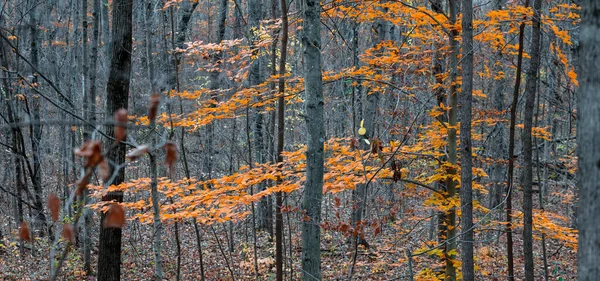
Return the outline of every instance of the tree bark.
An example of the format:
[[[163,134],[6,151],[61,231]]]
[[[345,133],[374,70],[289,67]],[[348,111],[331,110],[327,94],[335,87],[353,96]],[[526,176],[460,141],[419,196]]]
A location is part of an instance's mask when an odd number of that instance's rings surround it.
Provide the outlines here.
[[[451,177],[457,173],[456,168],[457,162],[457,138],[456,133],[457,120],[456,116],[458,108],[457,103],[457,90],[456,81],[458,81],[458,57],[460,50],[458,39],[458,30],[453,28],[450,31],[449,39],[451,52],[448,64],[450,71],[449,77],[450,85],[448,96],[450,100],[450,109],[448,115],[448,120],[451,127],[448,131],[447,143],[448,155],[448,162],[452,166],[446,170],[448,177],[446,181],[446,186],[447,198],[453,198],[457,195],[456,182]],[[456,270],[454,263],[456,256],[457,239],[456,234],[456,209],[452,208],[446,214],[446,227],[444,259],[445,261],[445,281],[451,281],[456,280]],[[458,1],[453,0],[449,0],[448,4],[449,10],[449,20],[452,25],[456,25],[459,6]]]
[[[461,182],[460,191],[462,216],[461,221],[462,272],[464,281],[474,281],[473,230],[472,177],[472,149],[471,136],[473,69],[473,5],[472,0],[463,0],[462,3],[462,77],[462,92],[459,105],[460,117],[460,143],[461,165]]]
[[[113,24],[111,50],[112,56],[110,66],[109,78],[107,84],[107,98],[106,111],[108,116],[112,117],[116,111],[122,108],[127,109],[131,71],[132,33],[132,10],[133,2],[129,0],[113,0],[112,20]],[[98,262],[98,281],[105,281],[120,280],[121,252],[121,228],[102,228],[106,216],[103,212],[100,223],[100,242]],[[120,143],[117,147],[108,152],[107,157],[117,166],[111,165],[109,171],[118,173],[111,184],[117,185],[125,181],[125,170],[119,167],[125,160],[126,147],[124,143]],[[123,202],[123,192],[110,192],[101,199],[107,201],[115,200],[119,202]],[[109,135],[114,135],[115,125],[108,124],[105,131]],[[118,172],[113,170],[119,168]]]
[[[540,46],[541,32],[540,19],[542,0],[535,0],[533,6],[534,12],[532,22],[532,38],[530,50],[530,54],[531,58],[529,67],[527,71],[527,77],[525,89],[524,127],[522,135],[523,151],[524,161],[523,166],[522,185],[524,194],[523,203],[524,220],[523,225],[523,247],[525,274],[525,281],[534,281],[533,231],[533,219],[532,215],[533,201],[533,191],[532,187],[533,177],[533,163],[532,136],[533,116],[539,68],[540,58]]]
[[[524,34],[525,25],[523,22],[520,26],[518,42],[519,42],[517,62],[517,67],[515,77],[515,83],[510,113],[509,137],[508,162],[508,174],[506,192],[506,218],[507,250],[507,261],[508,281],[515,281],[514,266],[513,239],[512,232],[512,194],[514,187],[513,183],[514,167],[514,163],[516,156],[514,152],[515,148],[515,136],[516,114],[521,81],[523,52]],[[526,0],[525,6],[529,7],[529,0]]]
[[[320,239],[321,207],[323,184],[324,162],[324,143],[325,139],[324,118],[324,107],[322,73],[320,21],[321,6],[318,0],[304,0],[303,29],[302,44],[304,48],[304,82],[306,97],[305,105],[306,115],[305,119],[307,128],[306,175],[302,206],[305,216],[302,223],[302,280],[321,280]]]
[[[280,51],[281,55],[279,63],[279,76],[277,114],[277,163],[282,163],[283,161],[284,138],[285,128],[285,100],[284,96],[285,92],[285,79],[288,36],[288,13],[286,0],[280,0],[282,25],[281,47]],[[276,192],[275,197],[275,219],[276,269],[276,281],[283,281],[283,217],[281,209],[283,204],[283,196],[281,192]],[[280,184],[282,179],[278,178],[278,184]]]
[[[581,86],[579,90],[577,115],[578,119],[577,137],[578,145],[578,156],[579,200],[577,221],[579,234],[578,241],[578,281],[591,281],[600,280],[600,244],[600,185],[600,147],[597,142],[600,137],[600,127],[597,122],[600,118],[600,64],[600,9],[600,2],[593,0],[583,0],[581,4],[582,10],[582,17],[580,39],[580,80]]]

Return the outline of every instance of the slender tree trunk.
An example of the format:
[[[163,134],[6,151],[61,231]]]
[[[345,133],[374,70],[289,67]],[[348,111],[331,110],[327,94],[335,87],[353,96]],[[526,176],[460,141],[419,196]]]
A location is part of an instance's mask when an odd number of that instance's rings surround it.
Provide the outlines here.
[[[92,34],[89,77],[90,77],[89,90],[89,98],[85,101],[88,105],[88,121],[95,126],[96,120],[96,98],[97,86],[96,88],[97,74],[98,48],[100,23],[100,0],[93,0],[92,15]],[[91,223],[92,215],[88,207],[84,212],[84,243],[83,247],[84,255],[84,268],[88,276],[92,274],[91,261],[91,251],[92,247],[91,242]],[[84,132],[88,132],[88,136],[92,130],[92,126],[88,126]],[[86,198],[84,199],[86,204],[89,200],[89,193],[85,192]]]
[[[522,136],[523,150],[523,158],[524,156],[522,183],[524,193],[523,204],[524,219],[523,238],[523,246],[525,273],[525,281],[534,281],[533,231],[533,219],[532,215],[533,201],[533,191],[532,187],[533,175],[533,161],[532,138],[533,114],[534,110],[537,80],[537,76],[539,71],[540,55],[541,24],[540,20],[542,0],[535,0],[533,6],[534,12],[532,22],[532,38],[530,52],[531,58],[529,68],[527,72],[527,78],[525,88],[524,128]]]
[[[40,98],[33,97],[31,100],[31,119],[32,123],[31,128],[31,143],[33,163],[33,175],[31,175],[32,184],[34,189],[34,205],[36,210],[35,213],[35,225],[40,231],[41,236],[45,236],[46,220],[43,210],[43,205],[42,200],[43,194],[41,182],[42,180],[41,161],[40,156],[40,144],[42,137],[42,127],[40,123]],[[38,13],[38,9],[36,5],[31,8],[30,15],[30,45],[31,49],[32,79],[31,83],[35,86],[38,82],[38,75],[34,69],[39,69],[39,54]]]
[[[455,168],[457,164],[457,138],[456,133],[457,119],[456,117],[458,108],[457,103],[457,87],[455,82],[458,81],[458,57],[460,50],[458,39],[458,30],[454,28],[450,30],[450,48],[451,52],[449,60],[449,66],[450,72],[449,76],[450,86],[449,91],[450,107],[448,119],[451,129],[448,130],[448,161],[451,166],[446,172],[450,176],[446,181],[446,191],[449,200],[457,195],[456,182],[451,177],[457,173]],[[446,234],[445,239],[446,245],[444,253],[445,267],[445,281],[456,281],[456,269],[453,262],[456,258],[457,237],[456,224],[456,209],[452,208],[446,214]],[[459,1],[449,0],[448,4],[449,10],[449,20],[452,25],[456,25],[459,6]]]
[[[597,142],[600,137],[600,127],[597,122],[600,118],[600,64],[600,12],[600,2],[592,0],[583,0],[581,4],[582,8],[582,18],[580,38],[581,51],[580,70],[581,87],[579,91],[577,112],[578,122],[577,134],[578,148],[578,156],[579,200],[577,221],[579,234],[578,239],[578,281],[591,281],[600,280],[600,242],[600,205],[598,201],[600,197],[600,147]]]
[[[151,194],[153,214],[153,237],[152,248],[154,256],[154,280],[159,281],[163,280],[162,258],[161,254],[163,225],[160,216],[160,202],[157,179],[157,172],[156,155],[150,154],[151,183]],[[154,135],[156,134],[155,130],[156,128],[155,121],[152,121],[152,130]],[[156,135],[153,138],[153,148],[156,143]]]
[[[321,19],[320,15],[321,9],[320,2],[316,0],[305,0],[302,44],[304,48],[304,82],[306,97],[305,105],[306,115],[305,119],[307,128],[306,177],[302,205],[305,217],[302,221],[302,280],[321,280],[320,239],[321,208],[324,166],[324,144],[325,138],[323,84],[322,79],[321,38],[320,29]]]
[[[514,268],[513,237],[512,232],[512,193],[514,188],[513,184],[514,162],[516,157],[514,152],[515,148],[515,132],[517,104],[520,90],[522,68],[524,33],[525,25],[523,22],[520,26],[519,37],[519,42],[517,62],[517,67],[515,77],[515,84],[513,93],[513,97],[510,114],[509,137],[509,149],[508,174],[506,194],[506,218],[507,248],[507,256],[508,278],[509,281],[515,281]],[[526,7],[529,7],[529,0],[526,0]]]
[[[278,126],[277,131],[277,163],[283,162],[284,137],[285,127],[285,81],[286,65],[288,34],[288,27],[287,4],[286,0],[280,0],[282,25],[281,48],[281,55],[279,63],[279,75],[280,73],[278,92],[277,121]],[[277,192],[275,195],[276,199],[275,206],[275,233],[276,255],[276,281],[283,281],[283,217],[281,209],[283,202],[283,196],[281,192]],[[281,178],[278,179],[278,184],[281,183]]]
[[[472,0],[463,0],[462,3],[462,77],[462,90],[459,107],[460,113],[460,133],[461,175],[461,182],[460,191],[462,216],[461,221],[462,272],[464,281],[474,281],[473,230],[472,177],[472,148],[471,137],[472,103],[473,75],[473,54],[474,50],[473,45],[473,5]]]
[[[113,0],[113,7],[112,19],[113,25],[111,50],[112,54],[108,83],[107,81],[107,99],[106,112],[108,116],[112,117],[116,111],[122,108],[127,109],[128,102],[131,68],[132,38],[132,10],[133,2],[129,0]],[[106,228],[102,227],[106,214],[101,214],[100,231],[100,241],[98,263],[98,281],[107,281],[120,280],[121,252],[121,228]],[[126,147],[124,143],[120,143],[116,148],[107,153],[107,157],[116,165],[120,165],[125,162],[125,157]],[[110,192],[101,199],[105,201],[116,200],[118,203],[123,201],[123,192]],[[111,184],[119,184],[125,181],[125,170],[119,167],[115,179]],[[106,133],[114,136],[115,126],[110,124],[106,126]],[[115,166],[111,165],[110,172],[114,172]]]
[[[500,205],[502,201],[504,183],[504,179],[506,176],[506,168],[503,160],[506,159],[506,143],[505,139],[506,129],[504,122],[498,122],[494,129],[495,133],[490,146],[491,157],[497,161],[492,165],[490,173],[491,185],[489,194],[488,207],[490,209],[498,208],[498,210],[502,209],[497,205]],[[493,100],[494,108],[497,114],[504,112],[505,108],[504,93],[507,79],[503,77],[494,78],[494,89]],[[502,10],[504,4],[504,0],[494,0],[494,10]],[[494,71],[495,75],[499,75],[500,72],[505,72],[502,64],[495,64]],[[501,49],[495,53],[496,61],[501,61],[503,56]],[[497,212],[500,216],[494,218],[499,220],[501,216],[501,212]],[[501,26],[500,30],[504,30]]]

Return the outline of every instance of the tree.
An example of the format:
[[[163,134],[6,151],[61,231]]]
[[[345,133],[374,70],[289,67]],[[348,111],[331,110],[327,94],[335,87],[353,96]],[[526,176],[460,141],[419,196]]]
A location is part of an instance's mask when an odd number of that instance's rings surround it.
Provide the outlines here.
[[[112,19],[113,27],[112,32],[110,72],[107,84],[106,111],[109,116],[113,116],[119,109],[128,109],[128,102],[131,71],[132,36],[132,14],[133,0],[114,0],[113,4]],[[102,213],[100,224],[100,241],[98,263],[98,281],[105,281],[120,280],[121,254],[121,242],[122,232],[121,228],[103,228],[106,213]],[[125,181],[125,170],[120,166],[125,162],[126,146],[124,142],[120,142],[109,152],[108,157],[115,164],[110,166],[110,174],[117,173],[112,184],[117,185]],[[123,202],[123,192],[115,191],[103,196],[102,200]],[[106,130],[107,135],[115,136],[115,124],[108,123]],[[108,140],[108,144],[112,144],[114,140]]]
[[[304,5],[303,24],[304,30],[302,41],[304,48],[304,71],[306,99],[305,103],[307,136],[307,144],[306,157],[307,161],[306,176],[306,181],[303,195],[302,208],[304,215],[302,226],[302,280],[321,280],[320,237],[321,211],[324,165],[324,142],[325,138],[324,123],[324,112],[323,87],[321,67],[321,50],[320,17],[321,9],[320,2],[316,0],[306,0]]]
[[[581,80],[578,99],[577,119],[579,123],[577,127],[579,192],[578,213],[577,221],[579,234],[578,243],[578,281],[585,281],[599,280],[600,276],[600,242],[600,215],[600,204],[598,200],[600,196],[600,148],[596,142],[600,136],[600,127],[598,123],[600,116],[600,97],[598,93],[600,89],[600,36],[600,3],[592,0],[583,0],[582,5],[582,18],[580,38],[580,47],[581,63],[580,70]]]
[[[472,169],[472,143],[471,137],[472,105],[473,75],[473,5],[472,0],[463,0],[462,3],[462,66],[462,92],[459,101],[460,123],[460,144],[461,166],[461,183],[460,187],[461,207],[462,214],[461,221],[462,268],[463,280],[468,281],[474,281],[474,275],[473,244],[474,239],[473,232],[473,215],[472,182],[473,178]]]
[[[524,215],[523,240],[524,265],[525,269],[525,281],[534,281],[534,263],[533,240],[533,189],[532,185],[533,179],[533,145],[532,134],[534,105],[538,81],[539,63],[540,63],[541,17],[540,19],[542,0],[535,0],[533,5],[532,34],[532,40],[529,54],[531,58],[529,67],[527,71],[527,77],[524,94],[526,99],[524,111],[524,128],[522,136],[524,164],[522,180],[523,193],[523,211]]]

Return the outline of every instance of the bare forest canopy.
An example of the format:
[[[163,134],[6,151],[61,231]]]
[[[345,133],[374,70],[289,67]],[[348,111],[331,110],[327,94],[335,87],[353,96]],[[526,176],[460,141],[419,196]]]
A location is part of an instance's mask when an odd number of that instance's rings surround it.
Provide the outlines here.
[[[600,164],[600,10],[600,4],[593,0],[351,0],[2,0],[0,10],[0,162],[0,280],[469,280],[600,280]]]

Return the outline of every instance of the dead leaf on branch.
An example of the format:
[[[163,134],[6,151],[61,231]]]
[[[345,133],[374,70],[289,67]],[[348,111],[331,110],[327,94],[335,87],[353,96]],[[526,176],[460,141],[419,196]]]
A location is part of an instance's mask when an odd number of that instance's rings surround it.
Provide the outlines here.
[[[123,206],[117,203],[112,203],[109,207],[106,213],[106,218],[105,216],[103,227],[106,228],[122,228],[125,222],[125,212]]]
[[[47,204],[49,211],[50,209],[51,216],[53,221],[55,222],[58,220],[59,216],[60,200],[57,196],[52,193],[48,195]]]
[[[27,224],[25,221],[22,221],[21,226],[19,231],[19,235],[22,240],[29,242],[31,242],[31,233]]]

